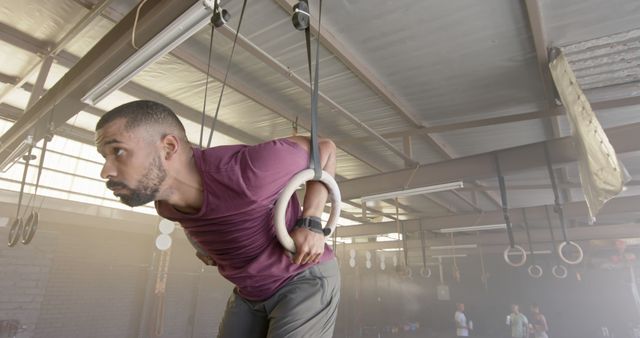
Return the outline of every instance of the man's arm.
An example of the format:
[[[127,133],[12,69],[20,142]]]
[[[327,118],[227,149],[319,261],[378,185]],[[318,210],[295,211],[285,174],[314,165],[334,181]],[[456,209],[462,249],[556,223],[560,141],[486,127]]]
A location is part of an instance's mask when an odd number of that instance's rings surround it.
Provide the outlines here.
[[[298,228],[291,231],[291,236],[294,241],[296,248],[296,252],[293,258],[293,262],[297,264],[318,263],[324,251],[324,235],[302,228]],[[309,181],[306,185],[306,191],[303,203],[303,217],[321,217],[328,195],[328,190],[321,182],[315,181]],[[333,176],[335,175],[336,165],[336,146],[330,139],[320,139],[318,143],[320,155],[320,164],[323,170]],[[310,149],[310,140],[305,137],[296,136],[288,138],[299,145],[309,153]]]

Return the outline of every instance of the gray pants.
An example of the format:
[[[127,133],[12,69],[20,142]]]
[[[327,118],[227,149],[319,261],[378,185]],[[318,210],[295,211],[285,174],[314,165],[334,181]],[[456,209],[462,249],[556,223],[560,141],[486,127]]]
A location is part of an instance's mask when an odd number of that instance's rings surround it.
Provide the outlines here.
[[[337,261],[333,260],[314,266],[300,273],[281,288],[275,295],[264,301],[254,302],[242,298],[234,291],[229,299],[225,313],[219,329],[218,338],[300,338],[304,337],[319,338],[331,338],[333,334],[339,300],[340,276]]]

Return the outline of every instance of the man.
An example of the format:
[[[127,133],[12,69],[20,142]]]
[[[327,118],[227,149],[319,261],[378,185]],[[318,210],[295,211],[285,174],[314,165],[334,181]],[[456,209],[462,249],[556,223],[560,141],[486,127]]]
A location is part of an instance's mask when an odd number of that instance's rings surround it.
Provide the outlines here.
[[[541,313],[538,305],[534,303],[531,305],[532,319],[530,327],[533,333],[534,338],[548,338],[547,330],[549,330],[547,322],[545,316]]]
[[[457,310],[454,315],[454,318],[456,326],[456,337],[469,337],[469,331],[471,328],[467,320],[466,316],[464,312],[465,311],[465,307],[463,303],[457,303]]]
[[[507,318],[507,325],[510,325],[511,329],[511,338],[528,338],[528,320],[523,314],[519,312],[519,305],[513,304],[511,307],[512,312]]]
[[[275,140],[254,146],[238,145],[196,149],[189,144],[183,125],[168,107],[152,101],[134,101],[115,108],[101,118],[96,127],[97,150],[106,158],[100,175],[107,180],[106,185],[124,204],[134,207],[154,201],[158,215],[181,223],[190,239],[207,254],[198,254],[202,260],[218,267],[219,272],[236,286],[228,302],[218,337],[331,337],[337,313],[340,281],[339,272],[333,253],[325,244],[319,221],[328,193],[322,182],[308,182],[302,212],[295,194],[290,200],[287,212],[287,224],[296,247],[293,257],[288,256],[276,238],[272,219],[273,207],[280,192],[294,174],[308,167],[310,146],[307,138],[295,137]],[[336,167],[335,145],[329,140],[319,140],[322,169],[333,175]]]

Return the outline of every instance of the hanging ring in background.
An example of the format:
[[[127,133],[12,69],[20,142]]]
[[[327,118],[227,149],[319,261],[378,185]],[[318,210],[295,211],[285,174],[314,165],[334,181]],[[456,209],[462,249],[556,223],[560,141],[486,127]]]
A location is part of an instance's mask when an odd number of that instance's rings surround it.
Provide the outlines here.
[[[22,218],[19,218],[19,217],[15,219],[11,225],[9,233],[8,246],[11,247],[15,246],[18,242],[20,238],[23,228],[23,223]]]
[[[432,272],[430,268],[426,267],[422,267],[420,271],[420,275],[425,278],[430,278],[432,274]]]
[[[291,197],[298,187],[307,182],[313,180],[315,173],[314,169],[305,169],[296,174],[282,191],[276,203],[274,214],[274,222],[277,238],[285,249],[294,253],[296,248],[293,240],[290,236],[286,225],[285,218],[286,210]],[[327,188],[329,193],[329,199],[331,203],[331,211],[325,228],[329,228],[331,232],[324,234],[327,236],[334,232],[340,214],[341,204],[341,196],[339,188],[334,178],[325,171],[323,171],[319,181],[323,183]]]
[[[534,264],[529,266],[528,271],[529,275],[534,278],[538,278],[542,277],[543,273],[543,271],[540,265]]]
[[[564,241],[559,245],[557,250],[558,252],[559,257],[566,263],[571,265],[575,265],[581,263],[583,259],[584,255],[582,248],[576,243],[572,241]],[[564,254],[563,250],[567,244],[571,245],[577,249],[578,255],[576,259],[572,260],[568,259]]]
[[[553,275],[557,278],[562,279],[566,278],[568,274],[568,272],[567,268],[563,265],[555,265],[552,269],[552,271]]]
[[[32,211],[31,213],[23,223],[22,238],[22,244],[28,245],[32,240],[38,228],[39,216],[38,212]]]
[[[519,267],[525,264],[527,258],[527,254],[525,250],[521,246],[517,245],[512,246],[514,247],[507,247],[504,252],[503,254],[505,262],[510,265],[514,267]],[[509,256],[512,249],[514,249],[518,252],[520,252],[522,259],[518,262],[514,262],[510,260]]]

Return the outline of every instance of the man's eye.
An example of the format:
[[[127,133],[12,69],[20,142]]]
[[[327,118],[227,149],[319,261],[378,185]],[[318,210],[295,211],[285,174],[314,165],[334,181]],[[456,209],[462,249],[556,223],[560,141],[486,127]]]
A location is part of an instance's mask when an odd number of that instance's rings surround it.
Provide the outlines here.
[[[120,148],[115,148],[114,150],[114,154],[117,156],[122,156],[124,154],[124,150]]]

